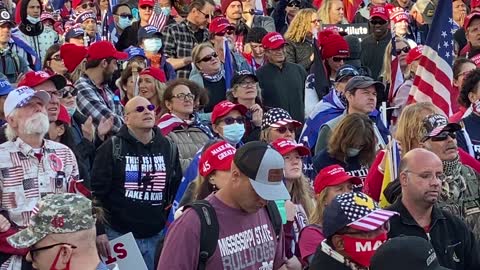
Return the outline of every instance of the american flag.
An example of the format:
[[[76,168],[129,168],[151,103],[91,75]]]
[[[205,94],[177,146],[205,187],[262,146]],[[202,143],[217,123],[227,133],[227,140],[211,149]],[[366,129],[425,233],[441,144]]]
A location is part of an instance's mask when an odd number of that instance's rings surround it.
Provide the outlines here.
[[[149,24],[157,28],[159,32],[161,32],[166,24],[168,19],[168,15],[167,17],[163,12],[162,13],[160,7],[156,5],[154,9],[154,11],[150,17],[149,22]]]
[[[38,178],[29,178],[23,180],[23,186],[24,190],[25,198],[34,198],[39,197],[39,191],[38,182]]]
[[[427,40],[422,52],[419,65],[416,71],[414,82],[409,94],[409,99],[408,103],[421,102],[431,102],[448,116],[452,115],[451,102],[452,80],[453,76],[452,65],[454,59],[453,44],[453,35],[454,23],[452,17],[452,1],[448,0],[439,0],[433,20],[431,28],[428,34]]]
[[[161,192],[165,189],[166,176],[166,172],[157,172],[153,173],[150,173],[150,177],[153,177],[149,184],[148,183],[146,191],[154,191]],[[144,189],[143,183],[138,184],[138,171],[125,171],[125,182],[124,186],[126,190],[140,190],[140,191]],[[142,178],[148,174],[142,172],[141,176]]]
[[[0,172],[2,176],[3,180],[3,188],[12,187],[14,187],[22,185],[23,177],[23,171],[22,167],[17,166],[19,167],[7,168],[2,168]]]
[[[1,198],[2,207],[5,209],[14,209],[18,207],[16,200],[16,196],[15,192],[3,192]]]
[[[395,95],[395,93],[404,81],[403,75],[401,71],[399,57],[397,56],[396,47],[396,45],[395,22],[394,24],[392,20],[391,25],[391,31],[392,35],[391,46],[391,63],[390,84],[390,88],[388,94],[388,102],[392,102],[393,98]]]

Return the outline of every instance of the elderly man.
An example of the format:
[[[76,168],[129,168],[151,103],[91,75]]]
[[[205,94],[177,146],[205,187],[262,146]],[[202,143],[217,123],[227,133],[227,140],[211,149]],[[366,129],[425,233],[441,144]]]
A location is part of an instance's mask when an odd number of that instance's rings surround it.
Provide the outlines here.
[[[120,130],[118,134],[106,142],[98,149],[92,173],[92,189],[94,197],[98,200],[108,213],[105,233],[99,232],[98,243],[101,254],[108,255],[109,250],[107,238],[111,240],[129,232],[133,233],[148,269],[153,269],[155,249],[165,225],[168,209],[173,200],[182,177],[177,148],[164,137],[155,125],[155,107],[145,98],[138,96],[129,100],[125,107],[125,124]]]
[[[439,198],[439,204],[440,208],[449,212],[454,215],[463,219],[479,240],[480,238],[480,200],[479,177],[474,170],[470,167],[461,163],[459,159],[458,150],[455,132],[461,129],[460,125],[448,122],[445,116],[438,114],[428,115],[424,120],[424,127],[426,132],[423,137],[421,144],[422,148],[429,150],[439,157],[443,165],[443,172],[446,178],[442,185],[442,191]]]
[[[399,177],[403,196],[387,209],[400,213],[390,220],[389,238],[396,237],[401,235],[416,236],[429,240],[434,248],[441,266],[457,270],[480,269],[480,259],[477,241],[475,237],[462,220],[455,215],[441,209],[437,204],[442,195],[442,184],[449,181],[444,173],[445,169],[440,158],[432,152],[424,149],[416,148],[406,153],[400,163],[400,173]]]
[[[31,224],[25,229],[8,238],[9,244],[17,248],[28,248],[27,261],[30,261],[37,270],[63,269],[108,270],[107,266],[99,259],[95,243],[95,217],[91,201],[83,196],[75,194],[52,194],[46,196],[39,201],[36,207],[37,211],[31,218]]]
[[[9,141],[0,145],[0,164],[1,208],[6,211],[10,223],[16,228],[22,228],[30,225],[32,211],[40,198],[51,193],[63,193],[73,186],[78,178],[78,170],[75,156],[69,148],[61,144],[43,139],[49,128],[49,122],[45,106],[50,101],[50,95],[44,91],[35,91],[28,87],[24,86],[11,91],[6,98],[4,105],[4,111],[8,124],[6,130],[7,137]],[[23,251],[15,249],[7,253],[13,255],[0,266],[10,269],[21,269]]]

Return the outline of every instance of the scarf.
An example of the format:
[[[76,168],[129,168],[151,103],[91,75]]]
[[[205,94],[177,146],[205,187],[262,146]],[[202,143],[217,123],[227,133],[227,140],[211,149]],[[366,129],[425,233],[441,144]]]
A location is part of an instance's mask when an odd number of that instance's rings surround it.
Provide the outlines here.
[[[217,82],[221,80],[224,77],[225,73],[223,69],[220,69],[220,70],[217,74],[211,75],[204,74],[202,73],[203,78],[210,82]]]
[[[457,209],[461,198],[462,198],[463,193],[466,189],[466,182],[464,178],[461,174],[461,169],[462,167],[459,161],[459,155],[455,159],[448,161],[442,161],[443,165],[443,171],[447,177],[445,181],[442,184],[442,192],[440,198],[441,201],[446,204],[445,210],[446,210],[454,214],[460,214]]]

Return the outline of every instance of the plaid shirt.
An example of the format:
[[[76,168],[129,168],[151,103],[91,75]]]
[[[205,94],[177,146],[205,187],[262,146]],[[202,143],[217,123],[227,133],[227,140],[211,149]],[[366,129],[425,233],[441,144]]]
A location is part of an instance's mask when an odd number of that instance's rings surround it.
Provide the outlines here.
[[[86,75],[81,76],[74,85],[78,89],[77,102],[77,106],[81,113],[87,116],[92,116],[95,125],[98,125],[102,117],[108,118],[110,116],[114,116],[114,125],[111,132],[115,133],[119,131],[123,124],[123,107],[118,99],[105,83],[103,90],[98,88]],[[105,98],[101,96],[103,91]]]
[[[163,32],[165,45],[164,46],[164,51],[168,58],[178,58],[191,57],[193,48],[198,44],[204,42],[208,41],[208,36],[209,34],[207,29],[203,30],[203,40],[196,40],[194,32],[189,25],[189,22],[183,20],[182,22],[169,25],[165,27]],[[191,65],[186,66],[177,70],[177,76],[180,78],[188,78],[191,70]]]

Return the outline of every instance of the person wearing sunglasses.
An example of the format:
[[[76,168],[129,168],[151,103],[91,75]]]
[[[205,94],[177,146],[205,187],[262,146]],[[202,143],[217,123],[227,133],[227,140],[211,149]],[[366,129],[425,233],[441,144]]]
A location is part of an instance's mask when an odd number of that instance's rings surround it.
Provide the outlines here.
[[[303,124],[293,119],[288,112],[280,108],[272,108],[264,113],[262,121],[260,140],[267,143],[270,143],[280,138],[285,138],[294,141],[296,137],[296,132],[299,127]]]
[[[395,40],[396,56],[397,56],[400,69],[399,71],[403,80],[408,76],[407,69],[407,64],[406,60],[408,54],[412,49],[409,44],[408,39],[401,37],[396,37]],[[386,85],[386,89],[390,89],[390,84],[392,80],[391,76],[392,46],[392,42],[390,41],[385,49],[382,70],[380,76],[382,82]],[[382,102],[387,100],[387,93],[383,92],[384,93],[379,93],[378,100],[379,105]]]
[[[97,7],[94,1],[90,0],[73,0],[72,3],[72,7],[74,11],[74,15],[75,13],[77,15],[87,11],[95,12],[93,13],[97,14]]]
[[[56,74],[65,75],[68,71],[60,55],[60,44],[53,44],[47,51],[43,64],[43,70],[50,74]]]
[[[189,87],[190,81],[183,79],[176,79],[169,83],[163,94],[161,116],[159,120],[158,125],[163,135],[172,140],[179,148],[179,154],[182,172],[186,172],[185,171],[199,149],[206,144],[208,140],[213,139],[214,135],[209,127],[201,122],[198,116],[194,111],[194,103],[196,98],[192,93]]]
[[[389,30],[390,29],[389,18],[387,11],[384,6],[372,6],[370,9],[370,17],[369,22],[370,34],[362,40],[361,45],[362,50],[361,53],[360,58],[362,66],[368,67],[371,71],[371,77],[375,79],[379,78],[382,69],[385,51],[387,46],[392,39]]]
[[[112,31],[111,35],[112,39],[112,41],[115,45],[117,43],[119,38],[123,32],[126,28],[132,25],[133,19],[131,9],[129,5],[125,3],[121,4],[119,4],[113,7],[112,11],[114,19],[115,27],[115,31]],[[108,6],[108,0],[107,2],[106,0],[107,4]]]
[[[346,60],[350,54],[350,49],[348,44],[343,37],[336,33],[329,30],[325,30],[319,33],[319,39],[318,43],[321,48],[321,52],[327,72],[327,76],[332,82],[335,80],[335,76],[340,67],[344,65]]]
[[[308,8],[300,10],[290,24],[287,31],[284,35],[286,42],[285,49],[286,57],[286,61],[298,64],[305,68],[308,73],[313,60],[313,44],[312,42],[315,34],[319,32],[321,28],[322,22],[319,18],[316,10]]]
[[[145,27],[150,25],[149,20],[153,13],[153,9],[155,5],[155,1],[151,0],[140,0],[138,2],[139,20],[133,22],[123,30],[122,34],[119,36],[118,41],[115,45],[117,50],[122,51],[126,49],[131,46],[138,46],[139,42],[138,37],[138,33],[141,27]],[[132,14],[130,9],[130,15]]]

